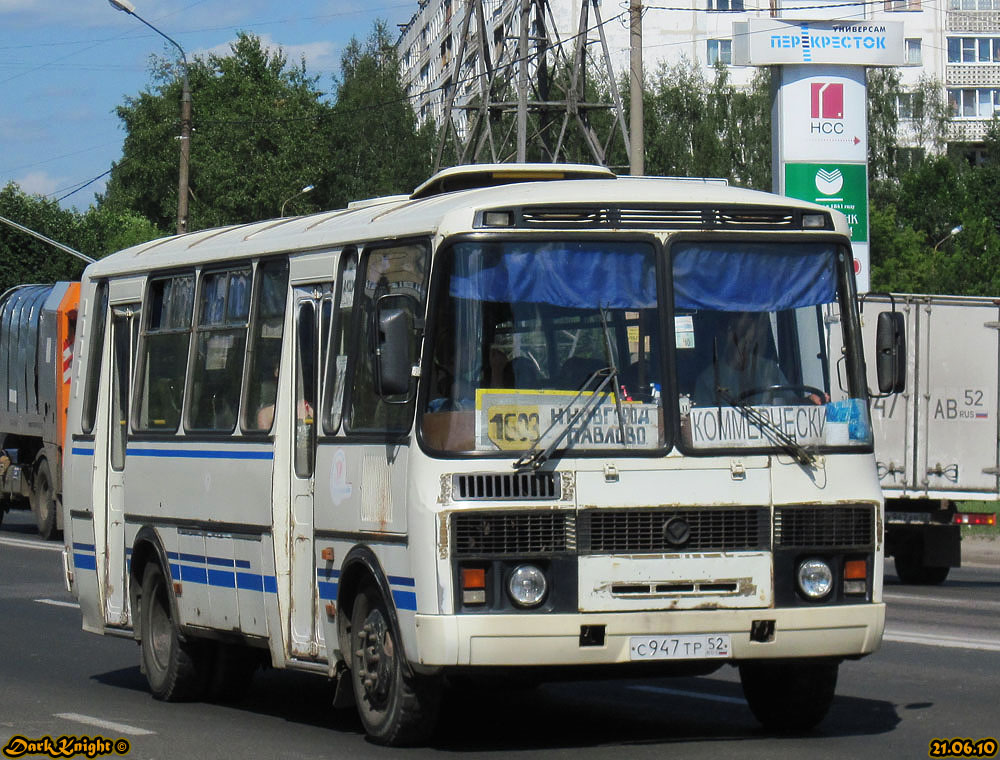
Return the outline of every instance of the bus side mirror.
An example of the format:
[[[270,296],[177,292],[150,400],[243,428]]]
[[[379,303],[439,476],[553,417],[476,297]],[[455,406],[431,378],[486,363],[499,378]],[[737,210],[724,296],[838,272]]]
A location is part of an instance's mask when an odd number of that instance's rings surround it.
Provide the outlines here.
[[[383,304],[387,297],[383,297],[380,301],[377,311],[378,340],[376,350],[376,374],[379,394],[384,397],[408,394],[410,389],[412,370],[414,362],[414,323],[412,311],[407,308],[383,308]]]
[[[881,312],[878,316],[876,332],[876,366],[878,387],[881,394],[901,393],[905,388],[906,358],[905,320],[902,312]]]

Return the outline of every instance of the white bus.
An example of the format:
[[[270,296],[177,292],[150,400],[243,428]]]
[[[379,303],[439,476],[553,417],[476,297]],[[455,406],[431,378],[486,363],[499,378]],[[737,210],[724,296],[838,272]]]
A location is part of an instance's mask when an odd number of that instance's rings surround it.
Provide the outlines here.
[[[598,166],[486,165],[444,170],[409,195],[362,201],[344,210],[196,232],[135,246],[90,265],[83,276],[65,467],[65,567],[87,631],[136,639],[153,696],[165,700],[198,699],[243,689],[259,664],[319,672],[337,681],[336,705],[356,704],[370,738],[389,745],[424,741],[435,724],[443,684],[481,675],[548,679],[588,673],[624,676],[708,673],[724,665],[738,666],[749,705],[765,726],[803,728],[821,721],[833,698],[839,662],[874,652],[883,632],[881,494],[875,468],[849,237],[845,218],[825,208],[711,181],[616,177]]]

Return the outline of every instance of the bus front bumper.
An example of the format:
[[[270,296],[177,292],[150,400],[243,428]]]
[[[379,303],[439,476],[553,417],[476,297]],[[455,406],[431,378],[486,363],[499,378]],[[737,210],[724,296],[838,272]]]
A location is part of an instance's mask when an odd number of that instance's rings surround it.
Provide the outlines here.
[[[885,618],[884,603],[778,609],[711,610],[584,614],[543,614],[415,615],[418,662],[425,667],[469,666],[527,666],[598,665],[631,662],[633,637],[697,634],[729,634],[732,660],[834,657],[856,657],[874,652],[881,642]],[[774,621],[773,634],[767,641],[751,640],[751,626],[757,621]],[[583,627],[592,632],[595,626],[603,626],[603,644],[594,645],[592,636],[583,636]]]

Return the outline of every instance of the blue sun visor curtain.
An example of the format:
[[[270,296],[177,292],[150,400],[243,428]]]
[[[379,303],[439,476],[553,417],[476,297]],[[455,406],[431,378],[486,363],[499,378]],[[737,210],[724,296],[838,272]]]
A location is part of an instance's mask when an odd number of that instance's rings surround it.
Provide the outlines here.
[[[462,243],[455,246],[455,275],[451,278],[450,295],[455,298],[504,303],[534,303],[581,309],[603,307],[613,309],[638,309],[655,308],[657,304],[654,253],[652,246],[640,243],[584,242],[561,241],[552,243],[514,242],[499,244]]]
[[[777,311],[830,303],[836,299],[836,250],[834,245],[811,243],[730,243],[714,241],[694,243],[679,243],[672,248],[675,309],[682,310],[744,311]]]

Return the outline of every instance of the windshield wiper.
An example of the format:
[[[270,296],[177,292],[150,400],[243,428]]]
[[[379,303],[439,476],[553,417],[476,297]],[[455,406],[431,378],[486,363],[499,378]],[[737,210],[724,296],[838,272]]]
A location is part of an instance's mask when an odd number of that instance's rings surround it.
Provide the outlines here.
[[[615,357],[607,317],[607,309],[602,305],[599,309],[602,326],[606,356],[608,367],[612,370],[615,381],[614,388],[614,398],[622,445],[626,447],[626,439],[625,422],[621,402],[621,383],[619,382],[620,372]]]
[[[516,460],[513,465],[514,469],[519,470],[526,468],[537,469],[549,459],[560,443],[581,418],[586,414],[588,420],[601,400],[601,394],[611,381],[616,379],[618,373],[614,366],[599,368],[590,375],[576,394],[565,407],[562,415],[553,420],[528,451]],[[584,405],[570,418],[570,412],[592,384],[603,375],[602,379]],[[538,448],[541,443],[560,422],[565,422],[560,432],[544,450]]]
[[[782,450],[789,454],[802,465],[811,466],[816,462],[816,456],[779,427],[766,415],[760,412],[745,401],[735,399],[726,388],[716,384],[716,395],[739,412],[746,419],[757,426],[762,432],[766,432]]]

